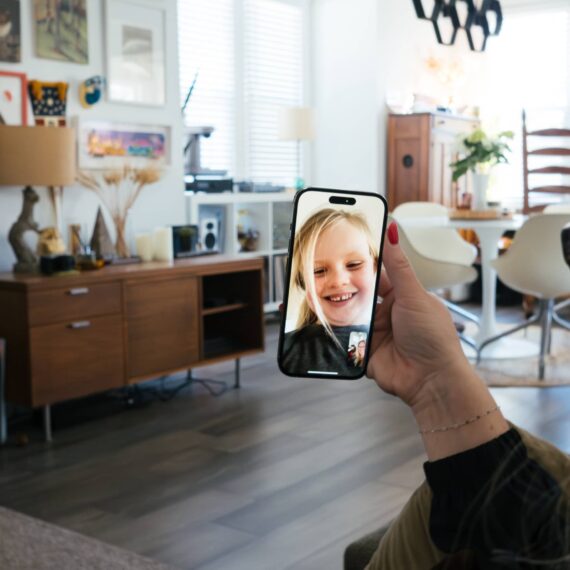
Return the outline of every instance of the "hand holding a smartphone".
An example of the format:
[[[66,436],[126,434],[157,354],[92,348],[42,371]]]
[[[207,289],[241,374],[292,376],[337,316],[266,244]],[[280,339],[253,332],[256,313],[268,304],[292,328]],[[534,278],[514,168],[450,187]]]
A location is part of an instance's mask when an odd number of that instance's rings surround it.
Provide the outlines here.
[[[488,389],[464,355],[451,317],[446,307],[436,296],[427,292],[418,281],[404,253],[398,243],[398,231],[396,223],[392,222],[387,231],[388,237],[383,253],[384,268],[381,275],[379,293],[383,301],[377,306],[367,371],[382,390],[397,396],[410,406],[420,430],[425,433],[424,443],[429,459],[433,461],[481,445],[510,429]],[[471,418],[478,418],[473,422],[458,429],[453,427]],[[445,431],[430,432],[430,428],[451,427]]]

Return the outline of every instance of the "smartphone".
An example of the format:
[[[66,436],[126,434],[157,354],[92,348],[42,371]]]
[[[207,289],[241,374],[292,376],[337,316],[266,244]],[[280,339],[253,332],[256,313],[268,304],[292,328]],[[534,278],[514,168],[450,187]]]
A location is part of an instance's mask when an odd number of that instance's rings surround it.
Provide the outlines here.
[[[291,230],[284,297],[284,306],[279,338],[278,363],[280,370],[288,376],[356,380],[364,375],[367,367],[378,288],[378,273],[381,267],[381,255],[387,217],[387,202],[381,195],[371,193],[314,188],[308,188],[296,194]]]

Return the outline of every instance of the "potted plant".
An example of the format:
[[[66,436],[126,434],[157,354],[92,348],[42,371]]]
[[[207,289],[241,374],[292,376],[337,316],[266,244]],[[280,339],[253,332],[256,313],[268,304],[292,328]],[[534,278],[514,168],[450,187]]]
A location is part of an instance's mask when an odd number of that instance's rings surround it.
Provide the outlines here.
[[[504,131],[493,137],[488,136],[483,130],[477,129],[461,141],[462,158],[451,164],[453,181],[455,182],[469,171],[473,172],[473,202],[472,207],[477,210],[486,209],[486,194],[490,171],[495,165],[509,162],[506,153],[511,151],[507,141],[512,139],[515,134],[511,131]]]

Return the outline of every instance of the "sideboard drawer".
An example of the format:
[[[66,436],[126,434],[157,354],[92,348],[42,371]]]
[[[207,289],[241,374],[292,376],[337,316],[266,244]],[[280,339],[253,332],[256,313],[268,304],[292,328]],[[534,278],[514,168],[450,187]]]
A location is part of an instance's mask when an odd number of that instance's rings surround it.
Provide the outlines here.
[[[121,312],[121,285],[117,283],[106,283],[97,285],[77,286],[70,285],[64,288],[33,292],[29,297],[29,326],[35,326],[75,320],[93,316],[117,313]]]
[[[53,325],[32,328],[30,332],[30,340],[32,360],[31,368],[33,399],[36,405],[43,405],[106,390],[124,385],[124,371],[122,321],[121,314],[101,317],[90,318]]]

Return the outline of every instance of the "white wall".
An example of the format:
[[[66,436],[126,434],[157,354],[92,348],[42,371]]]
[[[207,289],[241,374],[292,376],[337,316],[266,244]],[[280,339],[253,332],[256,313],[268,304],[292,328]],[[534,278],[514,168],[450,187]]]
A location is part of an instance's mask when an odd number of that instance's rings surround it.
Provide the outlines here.
[[[165,6],[166,13],[166,105],[161,108],[118,104],[104,101],[87,111],[80,106],[77,93],[79,83],[92,75],[105,74],[104,2],[100,0],[88,0],[89,44],[89,65],[83,65],[35,58],[32,16],[32,0],[21,0],[22,37],[22,61],[19,65],[0,62],[0,69],[24,72],[31,79],[50,81],[66,81],[70,83],[68,99],[68,117],[80,116],[84,118],[167,126],[171,127],[171,163],[158,183],[146,188],[139,198],[133,210],[133,226],[135,231],[145,231],[160,225],[185,223],[183,183],[183,165],[179,142],[182,136],[180,113],[178,74],[178,57],[176,19],[176,0],[161,0],[154,3]],[[10,270],[15,259],[7,238],[9,228],[19,214],[22,202],[20,189],[1,187],[0,192],[0,271]],[[65,226],[69,223],[88,223],[90,230],[93,225],[99,200],[93,193],[77,185],[64,189],[63,218]],[[36,207],[35,216],[41,227],[51,224],[51,211],[46,189],[38,189],[41,199]]]
[[[461,77],[453,87],[457,103],[474,105],[477,101],[480,88],[478,78],[486,56],[470,52],[462,31],[454,47],[438,46],[431,23],[417,19],[411,0],[315,0],[313,28],[313,103],[317,112],[317,135],[312,149],[314,157],[312,179],[314,185],[335,188],[354,188],[385,193],[386,175],[386,128],[387,118],[386,97],[411,97],[415,92],[441,98],[450,90],[429,71],[426,62],[432,56],[447,66],[461,65]]]
[[[313,105],[316,112],[316,136],[313,145],[312,183],[317,187],[378,191],[377,159],[378,141],[376,75],[378,54],[378,33],[376,16],[377,0],[315,0],[313,10],[313,32],[312,89]]]

